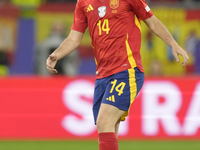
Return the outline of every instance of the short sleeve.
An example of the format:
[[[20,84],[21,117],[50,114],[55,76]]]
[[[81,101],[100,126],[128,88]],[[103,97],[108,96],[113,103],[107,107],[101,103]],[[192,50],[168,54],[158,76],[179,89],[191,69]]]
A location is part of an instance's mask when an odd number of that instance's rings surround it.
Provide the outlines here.
[[[86,29],[88,26],[87,18],[86,17],[82,9],[81,2],[81,0],[79,0],[76,5],[76,7],[74,15],[74,21],[72,26],[71,29],[77,31],[84,33]]]
[[[144,20],[150,18],[152,15],[153,17],[153,14],[150,9],[145,0],[129,0],[129,1],[134,12],[141,20]]]

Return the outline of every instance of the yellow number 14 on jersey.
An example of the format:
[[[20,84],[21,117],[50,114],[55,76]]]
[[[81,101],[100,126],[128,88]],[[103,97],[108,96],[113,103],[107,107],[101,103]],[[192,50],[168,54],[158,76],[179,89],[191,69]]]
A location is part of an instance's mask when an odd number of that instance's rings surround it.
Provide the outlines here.
[[[104,19],[103,21],[103,25],[101,20],[98,21],[97,25],[99,28],[99,35],[102,35],[102,31],[106,32],[106,34],[109,34],[109,30],[110,30],[109,26],[109,22],[108,19]]]

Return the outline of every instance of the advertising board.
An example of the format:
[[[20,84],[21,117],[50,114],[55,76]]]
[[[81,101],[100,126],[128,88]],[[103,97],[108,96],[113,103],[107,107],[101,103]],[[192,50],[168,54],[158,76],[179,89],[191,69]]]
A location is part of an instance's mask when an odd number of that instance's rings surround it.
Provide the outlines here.
[[[0,139],[12,138],[47,139],[92,139],[97,137],[97,132],[96,127],[93,122],[92,109],[92,103],[95,77],[74,77],[70,78],[64,77],[56,77],[42,78],[37,77],[17,78],[12,77],[8,78],[0,78]],[[141,91],[133,103],[128,117],[125,122],[121,122],[119,136],[123,139],[166,139],[170,138],[185,139],[189,138],[200,139],[200,80],[196,77],[191,78],[182,77],[180,78],[147,78]]]

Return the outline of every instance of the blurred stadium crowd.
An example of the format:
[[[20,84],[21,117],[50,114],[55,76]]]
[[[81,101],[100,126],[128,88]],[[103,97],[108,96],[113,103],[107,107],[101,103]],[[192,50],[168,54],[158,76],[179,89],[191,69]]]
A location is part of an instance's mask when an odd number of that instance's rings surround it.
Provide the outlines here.
[[[35,74],[40,75],[49,75],[45,65],[46,59],[51,52],[55,50],[66,37],[69,32],[73,19],[73,11],[77,0],[30,0],[26,1],[22,0],[0,0],[0,76],[17,75],[31,75]],[[146,75],[156,76],[167,75],[196,75],[200,74],[200,33],[199,29],[200,23],[200,0],[146,0],[152,9],[154,14],[165,24],[179,44],[190,54],[190,60],[188,64],[185,68],[180,68],[181,65],[176,63],[171,52],[171,48],[163,43],[150,32],[143,24],[142,36],[143,40],[141,50],[143,58],[143,62]],[[95,74],[95,65],[93,53],[91,48],[89,35],[87,31],[80,47],[68,56],[60,61],[59,62],[56,67],[60,74],[69,75],[82,75],[86,74],[93,75]]]

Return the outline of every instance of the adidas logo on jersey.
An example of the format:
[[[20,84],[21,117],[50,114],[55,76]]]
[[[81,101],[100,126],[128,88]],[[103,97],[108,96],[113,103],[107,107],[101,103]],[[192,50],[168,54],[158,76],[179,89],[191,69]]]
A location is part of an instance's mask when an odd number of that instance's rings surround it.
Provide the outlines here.
[[[113,102],[115,102],[115,98],[113,94],[112,96],[111,96],[105,99]]]
[[[92,6],[91,7],[91,3],[87,8],[86,12],[88,12],[92,10],[94,10]]]

